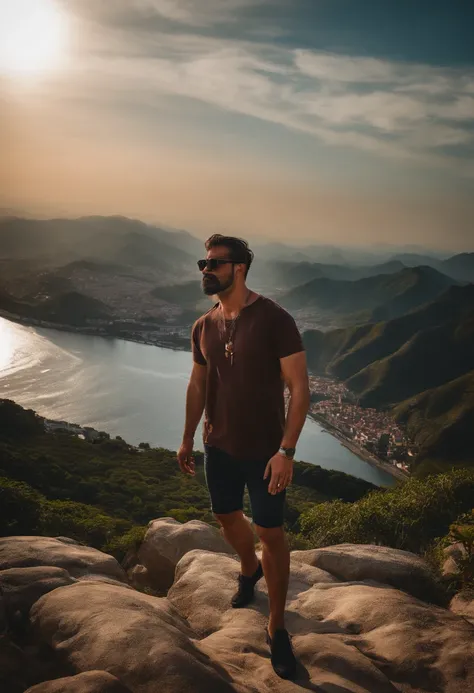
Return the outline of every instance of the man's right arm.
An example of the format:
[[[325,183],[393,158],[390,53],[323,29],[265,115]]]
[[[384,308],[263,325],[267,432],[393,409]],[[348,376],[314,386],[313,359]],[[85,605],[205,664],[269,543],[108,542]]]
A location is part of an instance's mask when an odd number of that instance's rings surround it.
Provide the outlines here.
[[[205,403],[206,387],[207,367],[194,362],[193,367],[187,389],[186,398],[186,415],[183,439],[190,438],[194,439],[195,432],[203,414]]]
[[[205,407],[207,367],[194,362],[193,367],[187,389],[186,398],[186,414],[183,440],[177,455],[178,462],[182,471],[189,474],[194,475],[195,466],[192,454],[193,449],[195,432],[200,421]]]

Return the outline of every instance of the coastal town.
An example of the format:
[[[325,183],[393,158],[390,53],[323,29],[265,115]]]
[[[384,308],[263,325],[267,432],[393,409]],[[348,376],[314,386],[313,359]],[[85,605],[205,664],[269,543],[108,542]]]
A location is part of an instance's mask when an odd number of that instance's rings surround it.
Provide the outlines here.
[[[378,465],[400,478],[405,478],[410,469],[410,460],[416,455],[416,449],[403,430],[388,413],[359,406],[357,399],[342,382],[330,378],[311,374],[309,378],[311,395],[310,416],[323,425],[327,431],[338,437],[347,447],[367,461]]]

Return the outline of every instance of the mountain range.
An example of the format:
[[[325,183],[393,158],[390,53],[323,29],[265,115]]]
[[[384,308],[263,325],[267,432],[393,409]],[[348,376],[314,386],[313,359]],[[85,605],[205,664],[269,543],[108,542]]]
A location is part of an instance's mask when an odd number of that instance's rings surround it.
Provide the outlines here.
[[[132,219],[117,216],[105,217],[92,216],[73,219],[32,220],[14,217],[0,220],[0,258],[15,259],[35,259],[38,264],[57,265],[83,259],[118,264],[134,268],[145,267],[152,267],[157,270],[189,271],[197,253],[202,254],[202,243],[186,231],[172,232]]]
[[[420,460],[432,458],[473,463],[474,429],[471,425],[474,407],[471,384],[474,367],[474,285],[451,287],[437,299],[416,310],[395,319],[326,332],[310,330],[303,334],[310,368],[321,373],[330,373],[343,380],[358,397],[363,406],[382,408],[393,408],[399,419],[406,422],[421,447]],[[446,457],[446,447],[441,444],[442,438],[448,435],[447,429],[453,427],[458,437],[457,451]],[[465,393],[462,412],[458,411],[459,400],[455,395],[461,391]],[[442,414],[443,427],[433,423]]]
[[[338,280],[323,278],[314,279],[279,296],[279,302],[288,309],[297,312],[308,308],[324,313],[348,315],[351,321],[379,321],[397,317],[435,298],[449,287],[458,282],[430,267],[417,267],[413,268],[405,268],[393,274],[382,274],[354,281]]]
[[[169,229],[122,216],[86,216],[73,219],[62,218],[50,219],[29,219],[16,216],[0,217],[0,258],[17,259],[34,259],[58,265],[80,259],[123,263],[129,266],[144,264],[164,268],[167,263],[181,268],[195,262],[204,252],[203,241],[186,231]],[[252,245],[256,255],[254,270],[259,271],[258,265],[267,276],[275,271],[294,274],[289,283],[293,286],[323,276],[328,278],[352,280],[379,274],[400,271],[402,267],[429,266],[460,281],[474,281],[474,253],[463,253],[451,256],[433,251],[425,252],[415,247],[401,251],[394,248],[340,248],[324,245],[291,246],[283,243],[260,241]]]

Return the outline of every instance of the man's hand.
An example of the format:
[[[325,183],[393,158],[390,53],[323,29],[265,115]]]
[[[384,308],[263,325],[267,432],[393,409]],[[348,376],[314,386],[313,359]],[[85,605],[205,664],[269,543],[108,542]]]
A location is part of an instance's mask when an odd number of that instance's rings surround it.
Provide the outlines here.
[[[181,445],[179,449],[177,454],[177,458],[181,471],[187,474],[195,475],[195,463],[194,458],[192,455],[194,440],[192,437],[184,437]]]
[[[288,458],[280,453],[276,453],[269,461],[267,464],[264,475],[264,479],[271,475],[268,491],[270,494],[275,495],[283,490],[291,484],[293,473],[293,460]]]

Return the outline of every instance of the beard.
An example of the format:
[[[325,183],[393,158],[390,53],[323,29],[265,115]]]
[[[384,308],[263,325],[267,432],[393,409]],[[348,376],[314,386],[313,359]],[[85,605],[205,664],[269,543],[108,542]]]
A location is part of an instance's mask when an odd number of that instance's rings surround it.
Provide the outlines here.
[[[215,275],[211,274],[204,275],[202,281],[202,285],[203,291],[206,295],[210,296],[221,293],[231,287],[234,281],[234,274],[232,270],[232,275],[228,279],[220,281]]]

